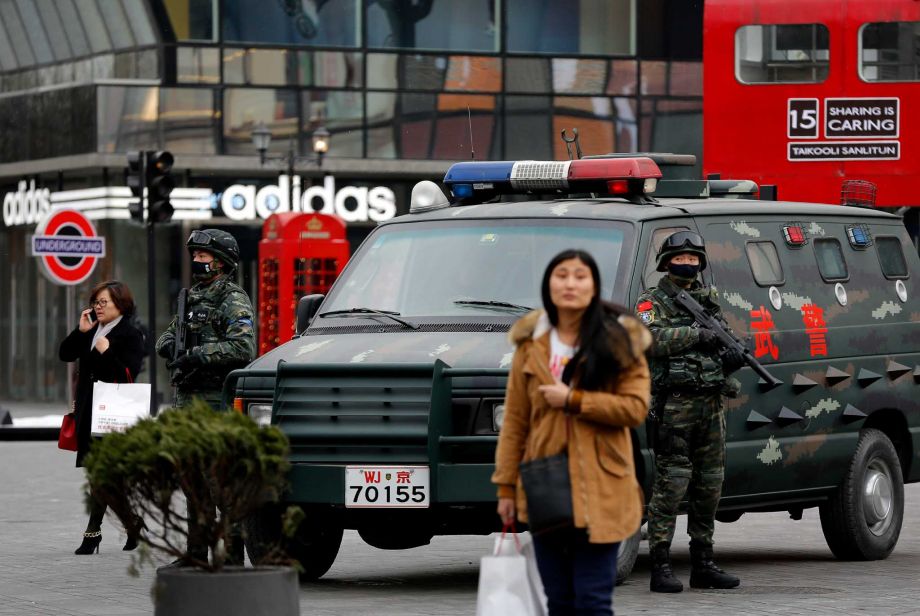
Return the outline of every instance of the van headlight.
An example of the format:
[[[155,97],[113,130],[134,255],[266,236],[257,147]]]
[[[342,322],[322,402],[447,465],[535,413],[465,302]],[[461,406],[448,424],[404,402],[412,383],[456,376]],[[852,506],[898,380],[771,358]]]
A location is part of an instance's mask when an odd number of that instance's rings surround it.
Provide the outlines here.
[[[256,422],[260,426],[269,426],[271,423],[272,407],[272,403],[252,403],[248,405],[247,412],[248,416]]]
[[[500,432],[503,421],[505,409],[505,405],[504,402],[494,403],[492,409],[492,418],[493,430],[496,432]]]

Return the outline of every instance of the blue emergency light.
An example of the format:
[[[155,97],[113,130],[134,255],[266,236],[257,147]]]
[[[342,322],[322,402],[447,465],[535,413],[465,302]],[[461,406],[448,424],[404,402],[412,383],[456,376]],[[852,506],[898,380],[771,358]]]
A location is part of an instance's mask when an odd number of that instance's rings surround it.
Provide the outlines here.
[[[662,175],[657,165],[647,157],[562,161],[535,161],[463,162],[452,165],[445,176],[444,182],[456,200],[463,202],[480,202],[501,194],[554,193],[590,193],[628,197],[653,193]]]
[[[868,228],[863,225],[854,225],[846,227],[846,231],[849,243],[853,248],[860,249],[870,246],[872,242]]]

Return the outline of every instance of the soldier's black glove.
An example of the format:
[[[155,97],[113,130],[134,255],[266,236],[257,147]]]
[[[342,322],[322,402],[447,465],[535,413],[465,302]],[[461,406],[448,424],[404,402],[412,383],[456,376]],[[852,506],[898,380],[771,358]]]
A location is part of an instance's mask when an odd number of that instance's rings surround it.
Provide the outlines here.
[[[704,351],[714,351],[718,349],[721,343],[716,335],[712,330],[702,328],[698,330],[699,335],[699,339],[696,346]]]
[[[728,375],[733,373],[739,369],[744,365],[744,355],[740,350],[729,348],[723,351],[720,355],[724,374]]]
[[[174,353],[175,345],[175,341],[170,343],[166,344],[157,351],[158,355],[163,358],[169,360],[173,357]]]
[[[175,360],[167,363],[167,367],[168,369],[180,372],[187,372],[203,364],[200,356],[194,353],[188,353],[181,356]]]

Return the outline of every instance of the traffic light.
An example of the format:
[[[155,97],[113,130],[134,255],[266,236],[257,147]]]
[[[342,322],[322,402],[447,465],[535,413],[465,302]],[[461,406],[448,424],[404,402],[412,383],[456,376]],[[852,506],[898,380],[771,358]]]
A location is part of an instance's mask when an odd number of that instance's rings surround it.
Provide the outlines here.
[[[175,210],[170,203],[170,194],[175,186],[175,181],[171,174],[174,161],[173,155],[167,151],[148,151],[146,165],[146,182],[148,197],[148,214],[152,222],[169,222]]]
[[[128,166],[125,171],[126,177],[126,184],[130,188],[133,195],[139,198],[129,204],[129,211],[132,219],[143,222],[144,216],[141,196],[142,197],[144,190],[144,171],[143,167],[144,157],[144,152],[138,151],[133,151],[127,153]]]

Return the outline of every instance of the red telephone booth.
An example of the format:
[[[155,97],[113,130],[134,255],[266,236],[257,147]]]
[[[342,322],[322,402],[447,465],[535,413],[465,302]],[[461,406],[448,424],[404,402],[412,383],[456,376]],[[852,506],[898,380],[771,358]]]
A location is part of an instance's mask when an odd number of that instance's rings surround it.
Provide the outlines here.
[[[315,213],[289,213],[273,214],[265,221],[259,248],[259,355],[263,354],[289,339],[294,334],[296,306],[302,296],[317,293],[326,294],[349,258],[349,246],[345,236],[345,224],[337,217]]]

